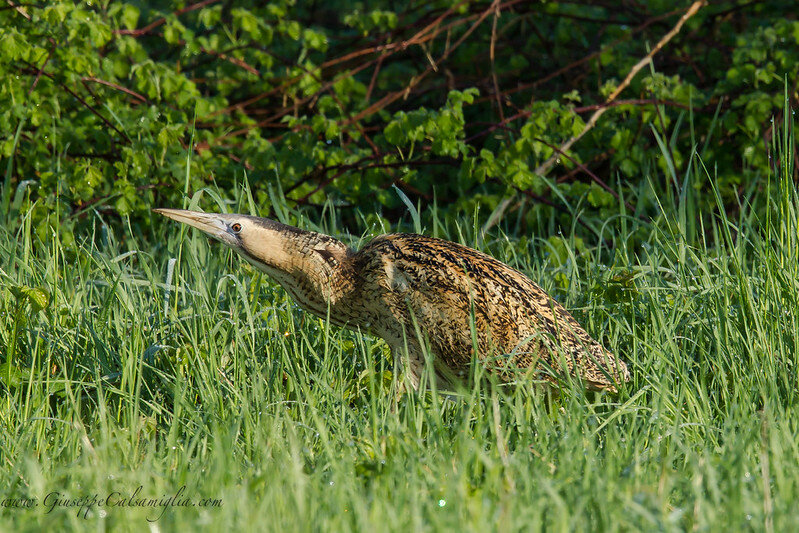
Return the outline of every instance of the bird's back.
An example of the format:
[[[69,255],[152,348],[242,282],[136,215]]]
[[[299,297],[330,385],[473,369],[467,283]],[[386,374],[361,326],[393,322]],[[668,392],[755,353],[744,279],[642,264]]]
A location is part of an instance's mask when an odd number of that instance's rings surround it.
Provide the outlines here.
[[[592,386],[613,388],[614,382],[627,380],[629,375],[626,366],[591,337],[562,306],[525,275],[487,255],[456,243],[415,234],[392,234],[375,238],[352,257],[354,271],[361,280],[356,284],[368,293],[359,295],[376,309],[389,309],[392,319],[377,311],[369,321],[373,331],[395,345],[413,338],[416,327],[427,338],[438,365],[444,365],[446,373],[465,376],[471,363],[476,340],[477,356],[488,370],[504,379],[513,379],[534,370],[551,379],[564,374],[578,376]]]

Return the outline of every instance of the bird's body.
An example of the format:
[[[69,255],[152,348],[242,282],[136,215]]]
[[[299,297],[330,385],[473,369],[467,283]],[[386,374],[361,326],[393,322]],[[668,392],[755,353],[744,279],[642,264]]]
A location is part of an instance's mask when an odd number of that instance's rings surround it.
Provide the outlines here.
[[[568,376],[578,378],[593,388],[615,390],[616,384],[629,379],[628,367],[591,337],[562,306],[525,275],[487,255],[456,243],[415,234],[393,234],[377,237],[356,252],[334,238],[260,218],[243,215],[221,215],[166,209],[157,211],[173,219],[195,226],[231,247],[286,289],[302,308],[337,325],[369,331],[387,341],[398,363],[406,365],[411,383],[417,387],[426,361],[433,361],[433,371],[442,384],[450,384],[470,375],[470,366],[474,360],[504,381],[515,380],[534,374],[553,382]],[[428,346],[430,357],[424,357]]]

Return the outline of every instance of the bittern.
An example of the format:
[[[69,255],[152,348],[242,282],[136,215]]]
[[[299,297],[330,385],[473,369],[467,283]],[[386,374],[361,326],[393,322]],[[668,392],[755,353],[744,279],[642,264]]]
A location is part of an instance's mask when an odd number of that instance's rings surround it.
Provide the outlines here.
[[[615,391],[618,383],[630,379],[626,364],[589,336],[567,310],[524,274],[485,254],[456,243],[417,234],[390,234],[376,237],[356,252],[335,238],[263,218],[238,214],[219,214],[173,209],[157,209],[153,211],[198,229],[227,245],[283,287],[300,307],[339,326],[367,331],[387,341],[397,365],[405,365],[411,384],[417,388],[425,365],[432,362],[431,377],[446,387],[470,376],[470,365],[475,361],[503,381],[515,381],[533,375],[544,381],[557,382],[574,377],[590,388]]]

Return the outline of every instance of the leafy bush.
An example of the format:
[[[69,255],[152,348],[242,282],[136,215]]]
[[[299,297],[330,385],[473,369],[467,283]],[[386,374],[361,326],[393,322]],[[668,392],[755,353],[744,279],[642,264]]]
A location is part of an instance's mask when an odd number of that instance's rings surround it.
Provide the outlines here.
[[[289,203],[319,207],[329,200],[343,208],[358,206],[396,220],[405,208],[390,186],[396,185],[413,199],[471,213],[482,204],[484,218],[513,210],[522,230],[545,223],[550,230],[570,225],[578,204],[585,218],[609,216],[623,197],[652,183],[657,194],[671,194],[681,187],[694,153],[714,162],[724,200],[735,207],[744,184],[768,172],[771,118],[781,113],[785,80],[790,101],[796,105],[799,62],[799,29],[793,1],[719,2],[700,7],[625,87],[622,79],[678,22],[686,10],[664,0],[612,7],[554,2],[371,2],[367,10],[361,2],[154,1],[138,2],[56,0],[38,5],[9,5],[0,11],[0,123],[5,124],[0,145],[6,171],[2,205],[12,223],[29,211],[42,236],[57,223],[67,235],[88,209],[145,222],[151,205],[181,205],[181,197],[213,184],[226,191],[246,178],[254,189],[256,202],[267,212],[270,187],[283,189]],[[639,216],[654,214],[655,195],[634,195]],[[584,131],[592,113],[608,109],[568,151],[558,148]]]

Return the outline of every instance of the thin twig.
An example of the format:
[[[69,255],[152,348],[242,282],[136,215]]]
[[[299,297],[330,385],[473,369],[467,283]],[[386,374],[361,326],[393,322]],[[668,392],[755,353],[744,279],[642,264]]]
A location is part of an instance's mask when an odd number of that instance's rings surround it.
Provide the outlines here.
[[[51,58],[56,46],[55,41],[51,39],[51,43],[52,45],[45,60],[42,65],[39,69],[33,82],[30,87],[28,92],[28,96],[30,96],[37,84],[47,64]]]
[[[377,102],[349,119],[345,122],[345,126],[378,112],[397,100],[408,96],[415,86],[434,70],[434,65],[443,63],[455,49],[459,47],[477,28],[494,9],[493,4],[479,16],[477,20],[451,47],[448,47],[434,64],[429,66],[420,74],[412,78],[410,82],[405,88],[385,96]]]
[[[363,55],[367,55],[378,52],[383,53],[399,49],[403,50],[413,45],[419,44],[437,36],[439,32],[429,33],[434,29],[448,16],[466,2],[462,0],[457,4],[452,6],[444,12],[432,22],[416,33],[409,39],[400,42],[390,43],[353,52],[341,57],[322,63],[321,68],[328,68],[335,65]]]
[[[119,134],[121,136],[130,144],[131,140],[125,133],[120,130],[91,105],[82,98],[63,83],[59,83],[60,88],[61,87],[76,99],[92,113],[96,116],[109,127]],[[42,71],[40,73],[54,81],[55,81],[54,76]],[[23,60],[22,62],[26,64],[29,67],[35,70],[35,66]]]
[[[120,135],[125,138],[128,143],[132,142],[131,141],[127,134],[126,134],[120,130],[112,123],[100,113],[94,107],[89,104],[82,98],[68,87],[62,84],[62,88],[65,90],[75,98],[91,112],[95,115],[109,127],[111,128]]]
[[[501,122],[504,122],[505,118],[504,113],[501,93],[499,87],[495,64],[495,48],[497,24],[500,15],[499,0],[494,0],[492,4],[494,8],[494,18],[492,26],[492,32],[490,44],[490,58],[494,91],[497,103],[498,110]]]
[[[620,85],[606,98],[605,105],[613,102],[623,90],[627,87],[638,72],[651,61],[654,56],[679,32],[686,21],[698,12],[700,8],[706,5],[706,0],[697,0],[687,9],[673,28],[663,36],[653,49],[642,59],[634,65]],[[596,110],[581,131],[562,144],[550,158],[536,168],[533,172],[540,175],[546,174],[560,155],[566,152],[589,131],[596,125],[600,117],[610,108],[606,105]],[[500,204],[483,227],[483,231],[487,231],[499,222],[512,201],[512,198],[505,198]]]
[[[80,80],[85,83],[90,82],[96,83],[107,86],[125,93],[139,100],[143,103],[147,103],[147,98],[140,94],[132,90],[109,81],[94,77],[84,77]]]
[[[446,165],[454,166],[458,164],[455,160],[447,159],[440,159],[438,160],[405,161],[390,163],[375,163],[363,166],[359,166],[357,163],[348,165],[340,165],[337,172],[332,176],[322,181],[311,191],[296,201],[299,204],[304,204],[311,196],[325,187],[350,170],[355,170],[362,172],[369,169],[380,168],[400,168],[408,166],[423,166]]]
[[[398,99],[409,94],[411,89],[423,79],[433,68],[429,67],[421,74],[412,79],[409,85],[399,91],[388,95],[357,115],[342,123],[343,128],[354,122],[377,112]],[[335,84],[339,78],[335,77],[330,81],[324,84],[315,95],[304,98],[298,102],[294,102],[292,107],[286,106],[277,113],[258,123],[222,135],[219,139],[223,139],[244,134],[253,128],[274,122],[291,113],[299,105],[304,105],[315,99],[317,95],[327,90]],[[244,103],[240,103],[230,107],[240,109],[258,101],[270,94],[278,93],[282,89],[291,85],[302,76],[296,76],[275,89],[252,98]],[[343,76],[350,77],[374,64],[380,58],[376,58],[353,69],[344,72]],[[422,30],[409,40],[402,42],[406,45],[416,44],[417,40],[425,37],[426,30]],[[476,26],[472,26],[463,37],[467,37]],[[438,61],[440,62],[445,59],[448,54],[449,50]],[[452,50],[462,42],[463,38],[454,45]],[[374,47],[371,51],[380,50],[384,47]],[[321,68],[333,63],[328,62],[322,64]],[[510,5],[522,0],[511,0]],[[476,25],[487,15],[486,11]],[[433,27],[435,23],[426,27],[426,29]],[[447,13],[453,10],[453,6]]]
[[[532,139],[547,146],[557,153],[563,156],[584,172],[596,183],[616,198],[616,200],[620,200],[618,193],[584,165],[566,153],[560,151],[560,148],[540,138],[534,138]],[[635,209],[630,203],[625,202],[626,207],[634,213]]]
[[[620,38],[604,47],[549,74],[530,83],[519,85],[505,92],[506,95],[516,93],[528,89],[536,88],[543,84],[584,64],[598,57],[603,53],[613,48],[631,37],[647,28],[653,24],[683,11],[681,9],[677,9],[672,11],[653,17],[630,31],[625,37]]]
[[[382,66],[383,61],[387,54],[383,53],[379,57],[372,76],[364,98],[364,101],[368,103],[371,99],[372,92],[376,83],[377,78]]]
[[[705,5],[707,0],[697,0],[690,6],[672,29],[662,37],[655,47],[643,58],[631,68],[624,80],[607,98],[605,102],[607,104],[615,100],[620,93],[630,84],[633,79],[642,68],[651,62],[652,58],[679,32],[686,21],[698,12],[701,7]],[[596,125],[600,117],[607,111],[608,107],[602,107],[595,112],[580,132],[561,145],[559,152],[566,152],[589,131]],[[545,174],[551,167],[557,159],[558,155],[554,154],[550,158],[533,171],[537,174]]]
[[[403,50],[413,45],[418,44],[434,38],[438,35],[438,32],[428,35],[431,29],[435,28],[444,18],[462,4],[465,0],[446,11],[433,22],[418,32],[408,40],[362,49],[325,62],[320,65],[318,69],[323,70],[358,57],[379,52],[382,53],[379,57],[361,65],[353,70],[344,70],[343,76],[350,77],[377,62],[382,61],[384,57],[395,51]],[[242,110],[273,94],[277,94],[299,81],[304,76],[298,75],[285,81],[273,89],[214,112],[211,117],[221,114],[227,114],[236,109]],[[317,93],[324,92],[337,82],[339,78],[335,78],[323,86]],[[225,136],[234,136],[244,134],[253,126],[246,128],[229,133]],[[279,113],[272,116],[271,120],[278,119],[292,111],[284,109]],[[313,98],[309,97],[303,100],[303,104]],[[259,128],[262,123],[255,125]]]
[[[605,107],[613,107],[625,105],[663,105],[682,108],[683,109],[689,109],[689,106],[677,102],[655,99],[628,99],[624,100],[618,100],[613,102],[597,104],[589,106],[574,108],[573,111],[578,114],[584,112],[593,111]],[[532,111],[528,110],[523,110],[497,123],[492,125],[486,129],[479,132],[467,138],[464,142],[468,144],[477,139],[491,133],[497,129],[501,129],[506,127],[510,123],[521,118],[528,118],[532,115]]]
[[[15,4],[10,0],[6,0],[6,1],[8,5],[11,9],[14,9],[25,18],[28,20],[31,20],[31,17],[22,5]]]
[[[250,65],[243,60],[224,53],[201,47],[200,50],[204,53],[218,57],[223,60],[240,67],[254,75],[260,76],[260,72],[255,68]],[[180,45],[185,45],[185,41],[181,41]]]
[[[473,20],[478,19],[453,46],[449,47],[434,64],[439,64],[470,35],[491,12],[491,8],[479,14],[463,17],[444,26],[440,26],[444,18],[456,10],[463,2],[453,6],[409,39],[402,41],[368,48],[322,63],[318,68],[322,70],[358,57],[379,52],[389,55],[416,45],[432,40],[442,32],[464,24]],[[313,95],[294,102],[262,121],[224,134],[220,139],[224,139],[245,134],[253,128],[270,124],[293,112],[298,108],[316,100],[318,96],[328,90],[343,77],[351,77],[381,60],[381,55],[350,70],[345,70],[325,84]],[[348,126],[383,109],[400,98],[406,98],[417,85],[433,70],[429,66],[425,71],[413,78],[405,88],[384,97],[356,115],[343,122],[342,127]],[[301,79],[304,75],[298,75],[286,81],[276,88],[210,114],[209,118],[219,114],[228,113],[235,109],[241,110],[271,95],[278,94]],[[510,0],[499,5],[499,9],[506,9],[525,0]]]
[[[145,26],[142,28],[130,30],[128,29],[120,29],[115,31],[116,34],[121,35],[130,35],[136,37],[146,34],[167,21],[166,17],[162,17]],[[187,6],[172,13],[173,16],[178,16],[188,12],[200,9],[206,6],[221,1],[219,0],[204,0]]]

